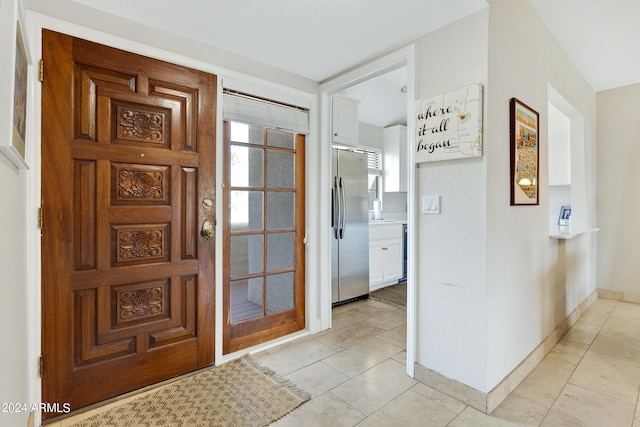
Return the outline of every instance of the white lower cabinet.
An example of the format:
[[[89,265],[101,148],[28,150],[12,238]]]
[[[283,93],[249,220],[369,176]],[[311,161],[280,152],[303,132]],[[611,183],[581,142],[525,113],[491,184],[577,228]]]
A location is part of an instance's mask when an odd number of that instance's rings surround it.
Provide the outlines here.
[[[397,282],[403,275],[402,223],[391,223],[389,224],[375,224],[370,226],[369,257],[369,274],[370,292]]]

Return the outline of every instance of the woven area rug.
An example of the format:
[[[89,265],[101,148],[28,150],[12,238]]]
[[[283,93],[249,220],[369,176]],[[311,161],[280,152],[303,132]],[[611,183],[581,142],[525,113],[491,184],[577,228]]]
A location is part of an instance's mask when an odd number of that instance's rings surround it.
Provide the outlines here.
[[[397,308],[406,309],[407,293],[406,281],[397,284],[385,287],[377,290],[369,294],[370,299],[391,305]]]
[[[228,427],[265,426],[281,418],[310,398],[308,394],[300,390],[292,383],[279,377],[271,370],[260,365],[247,356],[203,371],[179,380],[156,391],[108,410],[76,423],[70,427],[99,427],[212,426]]]

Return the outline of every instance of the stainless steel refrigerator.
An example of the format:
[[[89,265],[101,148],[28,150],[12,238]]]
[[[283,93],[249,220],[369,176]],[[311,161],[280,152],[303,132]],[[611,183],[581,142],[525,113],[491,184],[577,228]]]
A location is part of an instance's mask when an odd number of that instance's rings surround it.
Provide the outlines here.
[[[368,177],[367,154],[333,148],[332,156],[332,303],[342,302],[369,294],[369,239],[368,216]]]

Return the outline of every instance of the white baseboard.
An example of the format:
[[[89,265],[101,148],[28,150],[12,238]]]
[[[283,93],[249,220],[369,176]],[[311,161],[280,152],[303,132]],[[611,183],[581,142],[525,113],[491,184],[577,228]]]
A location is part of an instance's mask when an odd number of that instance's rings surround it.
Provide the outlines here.
[[[609,298],[600,294],[601,290],[596,290],[583,301],[573,312],[569,314],[553,332],[548,336],[513,370],[493,389],[489,392],[485,393],[458,381],[447,377],[433,370],[416,363],[414,364],[415,379],[472,407],[485,413],[490,414],[520,383],[539,363],[598,298]],[[639,295],[636,302],[640,302]],[[622,294],[619,299],[623,298]]]
[[[640,294],[635,294],[624,292],[607,290],[603,289],[598,289],[598,298],[609,299],[633,303],[640,304]]]

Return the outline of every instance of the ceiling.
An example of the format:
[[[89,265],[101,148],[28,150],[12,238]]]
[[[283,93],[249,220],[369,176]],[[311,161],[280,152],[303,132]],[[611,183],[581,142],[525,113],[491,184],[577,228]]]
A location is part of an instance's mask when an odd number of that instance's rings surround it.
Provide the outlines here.
[[[344,71],[413,40],[487,6],[487,0],[322,0],[183,0],[176,2],[169,0],[72,0],[78,3],[227,50],[297,74],[315,81],[322,82]],[[532,6],[576,67],[595,91],[599,91],[640,82],[640,56],[630,49],[640,45],[640,0],[528,0]],[[398,103],[400,88],[405,85],[402,72],[394,72],[352,89],[348,94],[366,100],[361,103],[362,121],[382,127],[396,123],[398,114],[406,114],[392,106]],[[180,7],[168,8],[172,3]]]
[[[640,82],[640,56],[636,50],[640,44],[640,1],[636,0],[528,0],[574,65],[595,91],[600,91],[633,84]]]
[[[407,95],[403,90],[407,84],[407,70],[406,66],[369,80],[343,91],[342,94],[360,100],[359,109],[359,121],[382,128],[398,124],[407,124]]]
[[[402,46],[419,37],[487,6],[486,0],[321,0],[108,0],[73,0],[79,3],[116,15],[230,51],[320,82],[383,53]]]

